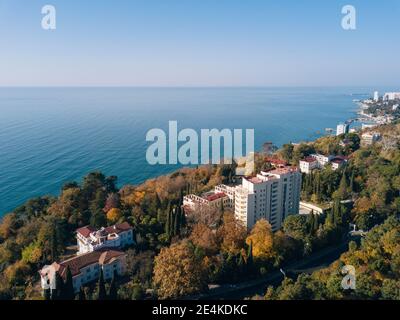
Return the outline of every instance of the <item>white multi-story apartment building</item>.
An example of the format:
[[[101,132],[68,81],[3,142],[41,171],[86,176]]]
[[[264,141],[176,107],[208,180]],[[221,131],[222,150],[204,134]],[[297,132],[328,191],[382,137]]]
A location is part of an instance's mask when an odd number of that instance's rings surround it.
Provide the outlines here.
[[[236,187],[235,194],[235,218],[240,221],[248,228],[252,228],[257,221],[261,219],[265,219],[270,222],[273,231],[278,230],[287,216],[299,213],[299,208],[301,185],[301,174],[296,167],[284,167],[277,168],[267,172],[262,172],[254,177],[247,178],[243,178],[241,186]]]
[[[123,223],[104,228],[104,227],[98,230],[90,226],[87,226],[77,229],[77,235],[78,255],[99,250],[105,248],[122,248],[126,246],[134,243],[133,234],[133,228],[127,222],[123,222]]]
[[[349,124],[345,123],[341,123],[337,125],[336,135],[338,136],[342,134],[345,134],[349,132]]]
[[[72,258],[59,263],[55,262],[50,265],[45,265],[39,272],[41,279],[41,285],[42,289],[56,289],[56,271],[65,280],[68,266],[71,272],[73,281],[73,285],[75,292],[79,291],[80,287],[99,279],[100,269],[103,269],[103,275],[105,280],[111,279],[116,271],[116,275],[123,275],[126,270],[126,255],[124,252],[117,250],[109,250],[104,249],[95,251],[76,256]]]
[[[377,102],[379,101],[379,93],[380,92],[376,91],[374,93],[374,101]]]

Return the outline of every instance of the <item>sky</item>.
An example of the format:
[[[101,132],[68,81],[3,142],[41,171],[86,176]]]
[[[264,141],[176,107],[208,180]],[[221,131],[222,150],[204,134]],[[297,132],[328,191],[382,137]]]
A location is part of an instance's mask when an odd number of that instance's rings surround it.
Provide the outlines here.
[[[71,0],[0,0],[0,86],[392,86],[400,86],[400,0],[302,0],[108,0],[85,1]],[[45,30],[41,28],[42,6],[52,4],[56,9],[56,30]],[[341,25],[343,5],[352,4],[356,9],[356,30],[344,30]]]

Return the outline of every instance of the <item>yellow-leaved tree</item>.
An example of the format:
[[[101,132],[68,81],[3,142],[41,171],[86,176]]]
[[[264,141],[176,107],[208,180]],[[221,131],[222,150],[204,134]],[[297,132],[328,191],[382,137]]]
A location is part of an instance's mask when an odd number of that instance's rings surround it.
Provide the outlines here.
[[[267,220],[262,219],[257,221],[246,240],[246,242],[248,245],[252,244],[253,250],[253,256],[258,259],[267,259],[273,256],[273,234],[271,226]]]
[[[122,216],[122,211],[120,209],[116,208],[113,208],[107,212],[107,218],[111,223],[115,223],[118,222],[119,218],[120,220]]]
[[[185,240],[181,242],[173,244],[170,247],[161,249],[159,255],[155,257],[154,264],[154,274],[153,281],[157,288],[158,297],[162,299],[175,298],[197,293],[202,291],[207,287],[206,277],[206,273],[203,269],[202,263],[197,259],[194,251],[195,248],[189,241]]]

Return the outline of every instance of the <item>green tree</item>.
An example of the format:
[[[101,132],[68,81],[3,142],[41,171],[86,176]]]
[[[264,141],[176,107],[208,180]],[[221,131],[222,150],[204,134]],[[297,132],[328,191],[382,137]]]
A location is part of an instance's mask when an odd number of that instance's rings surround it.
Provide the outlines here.
[[[82,286],[81,285],[78,296],[78,300],[82,301],[87,300],[86,297],[85,291],[84,290]]]
[[[106,300],[107,298],[107,296],[106,291],[104,278],[103,271],[100,267],[100,274],[98,284],[98,300]]]
[[[66,280],[64,286],[64,299],[69,300],[74,300],[75,294],[73,284],[73,280],[71,271],[69,267],[70,266],[67,266],[66,273]]]
[[[118,298],[117,288],[116,281],[117,275],[115,270],[111,281],[111,282],[109,290],[109,300],[117,300]]]

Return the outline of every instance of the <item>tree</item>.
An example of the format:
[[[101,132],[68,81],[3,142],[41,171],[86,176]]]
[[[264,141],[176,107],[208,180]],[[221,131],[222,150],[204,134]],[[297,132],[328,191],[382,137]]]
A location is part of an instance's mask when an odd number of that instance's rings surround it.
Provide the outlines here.
[[[346,200],[348,197],[349,196],[348,189],[347,181],[345,172],[344,171],[342,177],[340,181],[339,187],[336,193],[335,192],[335,197],[341,200]]]
[[[119,193],[110,193],[107,197],[104,209],[102,210],[107,213],[108,212],[112,209],[115,208],[119,208],[120,206],[120,198],[118,194]]]
[[[157,288],[158,296],[162,299],[175,298],[197,293],[203,291],[206,287],[205,273],[200,262],[196,257],[194,246],[189,242],[185,240],[178,243],[174,243],[168,248],[161,249],[159,255],[155,257],[154,275],[153,280]]]
[[[55,289],[52,290],[51,297],[52,300],[64,300],[64,284],[63,280],[60,275],[58,271],[56,271],[55,276]]]
[[[255,258],[260,259],[267,259],[272,257],[273,253],[273,233],[270,225],[268,221],[264,219],[259,219],[256,223],[251,231],[250,235],[247,237],[246,242],[250,247],[251,244],[253,254]]]
[[[64,299],[67,300],[74,300],[75,294],[73,283],[72,274],[70,269],[68,265],[66,271],[66,279],[63,290],[64,290]]]
[[[306,236],[308,232],[307,227],[307,218],[303,215],[290,215],[284,220],[283,227],[284,232],[288,235],[296,239],[304,239]]]
[[[83,301],[87,300],[86,297],[86,295],[83,287],[81,285],[78,295],[78,300]]]
[[[37,241],[30,244],[30,245],[23,249],[22,254],[22,260],[27,263],[30,263],[35,264],[39,262],[42,256],[42,251],[39,243]]]
[[[294,148],[293,144],[289,143],[290,144],[284,144],[280,152],[283,159],[287,162],[291,162],[291,161],[293,157],[293,152]]]
[[[51,292],[50,288],[47,288],[43,290],[43,294],[44,300],[51,300]]]
[[[240,251],[245,245],[245,241],[247,232],[246,228],[240,222],[236,220],[233,214],[229,213],[225,213],[223,217],[223,222],[222,226],[218,229],[218,233],[222,240],[221,248],[223,252],[234,255],[237,255]]]
[[[247,257],[247,261],[248,271],[252,271],[254,261],[253,256],[253,243],[251,240],[248,248]]]
[[[98,284],[98,300],[106,300],[107,298],[107,296],[106,291],[104,278],[103,271],[100,267],[100,274]]]
[[[109,290],[109,297],[108,295],[109,300],[118,300],[118,296],[116,283],[116,279],[117,275],[115,270],[112,278]]]
[[[214,254],[218,252],[219,246],[219,240],[216,232],[206,225],[202,223],[197,223],[199,224],[194,225],[193,230],[190,236],[190,238],[194,245],[198,246],[204,249],[207,254]]]
[[[106,216],[102,210],[97,210],[99,211],[94,212],[91,217],[90,220],[90,225],[94,226],[94,227],[98,228],[102,227],[107,224],[107,221]]]
[[[107,220],[112,223],[115,223],[119,221],[122,217],[122,211],[120,209],[116,208],[111,208],[107,213]]]

